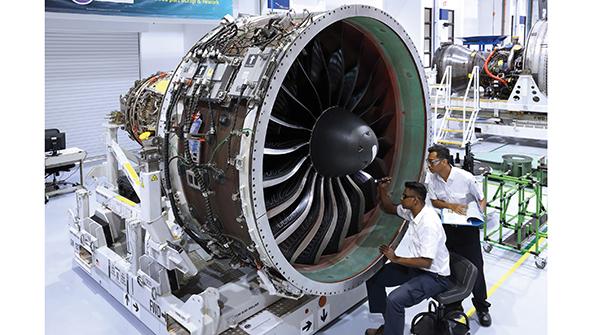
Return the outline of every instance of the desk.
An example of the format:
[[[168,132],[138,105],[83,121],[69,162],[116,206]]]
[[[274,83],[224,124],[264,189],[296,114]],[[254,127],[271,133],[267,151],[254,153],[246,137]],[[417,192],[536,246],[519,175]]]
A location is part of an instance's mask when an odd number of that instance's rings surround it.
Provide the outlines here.
[[[63,149],[58,151],[58,155],[52,156],[46,153],[45,160],[45,169],[47,169],[59,167],[77,163],[79,164],[79,169],[80,185],[77,187],[70,187],[47,192],[46,193],[47,196],[51,196],[65,193],[70,192],[75,190],[79,187],[83,187],[83,161],[87,155],[86,151],[75,147]]]

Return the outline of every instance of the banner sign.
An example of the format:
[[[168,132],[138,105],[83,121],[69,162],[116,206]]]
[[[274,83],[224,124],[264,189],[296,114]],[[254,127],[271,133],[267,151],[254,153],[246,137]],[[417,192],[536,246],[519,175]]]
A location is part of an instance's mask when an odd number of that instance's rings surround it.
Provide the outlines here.
[[[232,0],[45,0],[45,8],[46,12],[51,12],[106,15],[160,17],[202,19],[219,19],[228,14],[233,15]]]
[[[290,6],[289,5],[289,0],[268,0],[268,8],[273,9],[289,10]]]

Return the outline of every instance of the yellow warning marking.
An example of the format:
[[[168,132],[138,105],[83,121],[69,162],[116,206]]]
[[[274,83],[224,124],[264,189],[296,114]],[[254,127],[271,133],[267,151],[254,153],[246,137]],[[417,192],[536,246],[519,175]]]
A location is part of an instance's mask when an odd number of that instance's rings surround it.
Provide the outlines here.
[[[154,85],[154,90],[161,94],[165,94],[166,90],[170,80],[169,78],[164,78],[166,79],[161,79],[157,81]]]
[[[133,181],[136,185],[140,185],[140,181],[139,177],[134,169],[130,163],[126,163],[125,162],[124,167],[128,172]]]
[[[211,78],[214,72],[214,69],[212,68],[208,68],[207,71],[207,78]]]
[[[116,199],[121,202],[130,206],[135,207],[136,205],[136,203],[122,196],[118,195],[117,197],[116,195]]]
[[[493,293],[521,266],[531,254],[535,249],[538,244],[540,245],[543,241],[544,237],[541,237],[538,242],[531,247],[528,251],[524,253],[518,261],[491,287],[487,293],[487,298],[490,298]],[[471,307],[466,313],[467,317],[471,317],[476,311],[475,307]]]
[[[139,135],[139,139],[143,141],[147,140],[151,135],[151,132],[147,131]]]
[[[459,145],[463,143],[459,141],[458,141],[438,140],[437,142],[439,143],[455,145]]]
[[[157,181],[158,179],[159,178],[155,175],[152,175],[151,177],[151,181]]]

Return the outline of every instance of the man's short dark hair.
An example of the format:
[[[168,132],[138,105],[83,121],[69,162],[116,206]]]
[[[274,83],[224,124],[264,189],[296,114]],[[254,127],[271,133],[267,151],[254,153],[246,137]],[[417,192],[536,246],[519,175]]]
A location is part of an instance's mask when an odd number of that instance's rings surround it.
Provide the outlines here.
[[[414,181],[407,181],[409,182],[405,182],[405,187],[410,190],[414,192],[417,197],[424,203],[426,198],[427,192],[427,190],[425,186],[421,183]]]
[[[448,160],[450,157],[450,152],[448,148],[442,145],[436,144],[427,149],[429,153],[435,152],[438,159],[444,159]]]

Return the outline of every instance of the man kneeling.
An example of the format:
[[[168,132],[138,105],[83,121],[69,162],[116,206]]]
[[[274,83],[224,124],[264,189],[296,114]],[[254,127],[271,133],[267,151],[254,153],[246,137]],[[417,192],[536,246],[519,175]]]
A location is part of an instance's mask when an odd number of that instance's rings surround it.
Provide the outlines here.
[[[383,313],[385,323],[377,329],[366,329],[366,335],[400,335],[404,333],[405,308],[413,306],[430,297],[447,290],[447,278],[450,274],[449,261],[449,254],[445,244],[446,238],[440,219],[435,210],[425,204],[427,190],[423,184],[416,182],[406,182],[404,191],[399,205],[394,204],[386,193],[391,178],[385,177],[379,181],[378,189],[382,208],[385,212],[399,215],[409,222],[409,226],[402,241],[409,241],[409,254],[413,257],[400,257],[396,255],[393,249],[385,245],[379,247],[380,252],[390,260],[382,269],[366,282],[370,313]],[[389,294],[387,299],[385,287],[400,286]]]

